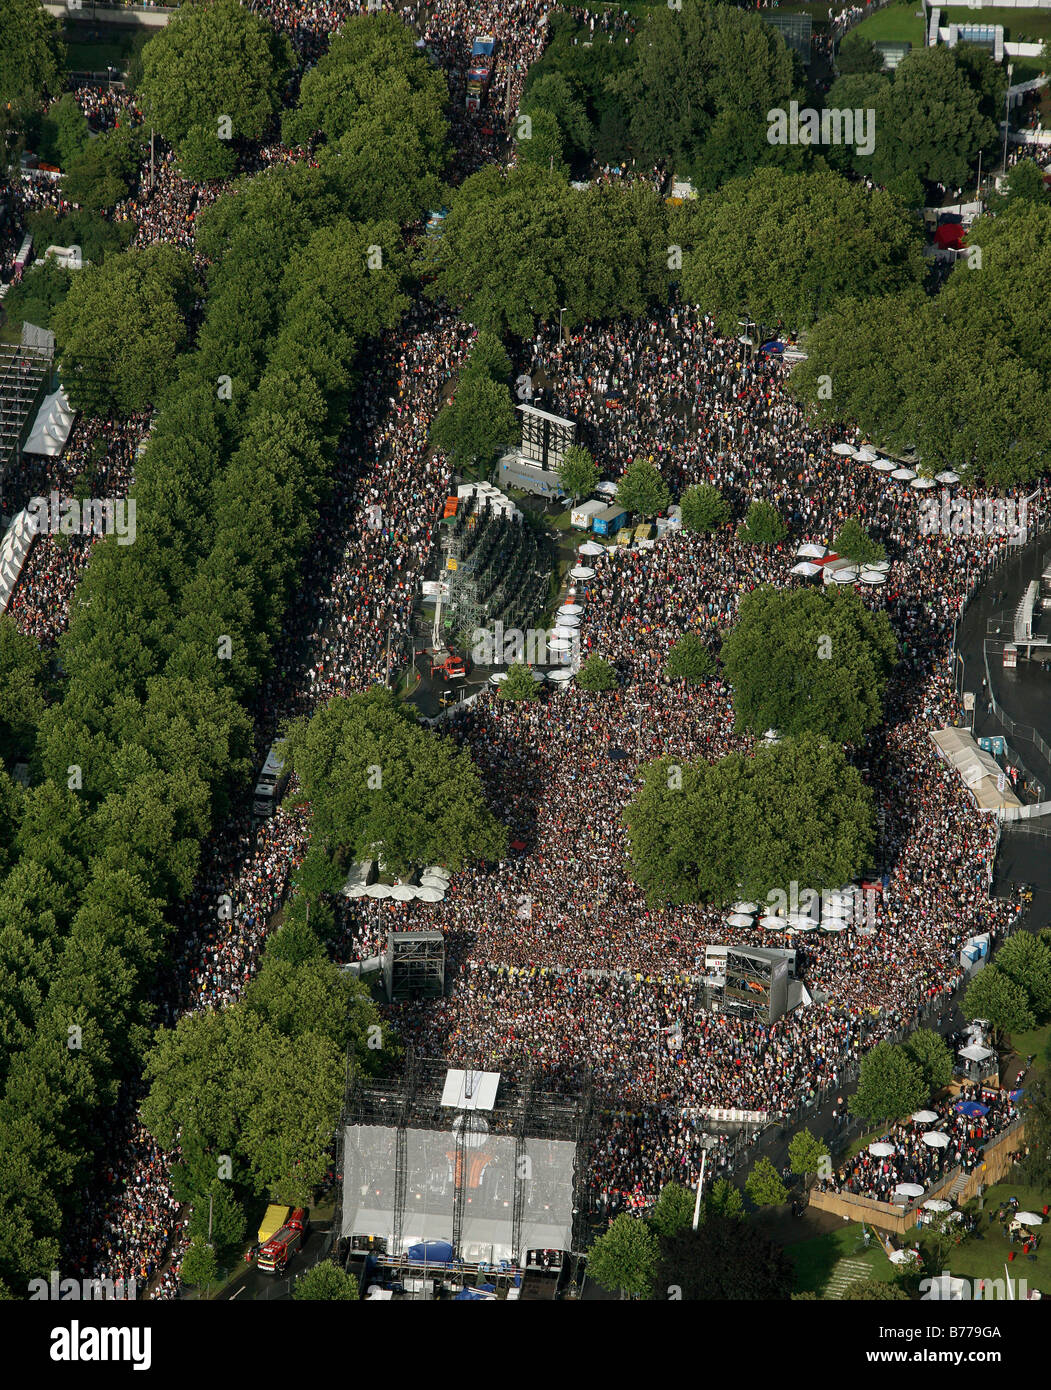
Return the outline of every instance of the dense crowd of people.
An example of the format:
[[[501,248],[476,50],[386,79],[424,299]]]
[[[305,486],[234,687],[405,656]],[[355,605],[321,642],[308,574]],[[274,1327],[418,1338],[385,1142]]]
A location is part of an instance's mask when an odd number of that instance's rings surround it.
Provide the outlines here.
[[[633,324],[587,327],[563,342],[552,327],[527,344],[521,368],[549,384],[552,409],[575,416],[604,473],[615,479],[633,457],[653,458],[675,495],[697,481],[717,484],[739,517],[753,496],[772,501],[790,528],[791,541],[772,548],[745,545],[728,528],[707,536],[672,533],[650,550],[610,550],[572,596],[583,606],[582,645],[616,665],[621,689],[598,696],[571,687],[518,707],[484,693],[447,727],[480,766],[490,803],[520,849],[503,863],[464,870],[439,905],[340,900],[336,955],[350,961],[378,953],[392,927],[442,929],[452,987],[445,999],[390,1008],[399,1035],[425,1052],[517,1075],[530,1067],[546,1089],[572,1095],[588,1087],[603,1118],[588,1158],[591,1204],[601,1214],[650,1206],[668,1179],[694,1180],[708,1108],[731,1106],[784,1117],[839,1086],[869,1044],[906,1026],[928,1002],[945,999],[961,981],[960,946],[971,934],[1005,931],[1013,908],[986,896],[996,832],[933,752],[927,732],[959,714],[949,661],[950,633],[969,584],[990,551],[988,539],[921,535],[917,494],[831,452],[832,434],[816,429],[787,392],[785,367],[723,338],[699,310],[675,305]],[[855,757],[882,800],[880,860],[887,873],[871,936],[854,931],[760,940],[707,907],[650,908],[627,874],[623,814],[643,764],[658,756],[715,759],[755,745],[734,730],[731,694],[718,677],[690,691],[663,674],[669,646],[687,629],[713,637],[733,621],[742,595],[761,583],[788,584],[798,544],[828,541],[846,518],[857,517],[886,547],[893,565],[886,584],[865,599],[888,612],[903,649],[886,701],[886,723]],[[392,679],[413,658],[413,617],[452,468],[428,447],[428,427],[474,336],[451,316],[420,303],[380,342],[340,442],[333,499],[308,557],[280,650],[254,708],[260,750],[288,716],[309,713],[332,697]],[[271,916],[309,842],[309,814],[279,812],[256,833],[240,813],[210,839],[157,995],[159,1022],[234,1002],[252,976]],[[150,1282],[153,1297],[176,1296],[185,1219],[171,1195],[169,1163],[124,1105],[99,1141],[109,1166],[68,1243],[84,1274]],[[529,0],[471,5],[441,0],[420,19],[422,37],[452,77],[459,173],[493,155],[505,92],[514,110],[527,69],[543,47],[546,7]],[[772,1023],[703,1011],[697,986],[709,944],[789,944],[814,1002]],[[221,190],[188,184],[164,154],[152,189],[145,178],[120,212],[136,222],[136,242],[193,245],[196,213]],[[22,628],[49,644],[65,624],[79,564],[35,546],[12,608]],[[80,421],[69,456],[48,468],[52,486],[69,486],[90,455],[114,494],[127,489],[143,420],[118,426]],[[258,6],[290,33],[306,63],[317,61],[329,31],[365,4],[274,2]],[[488,30],[500,37],[493,95],[479,118],[467,118],[461,92],[471,37]],[[221,893],[235,902],[231,921],[215,916]],[[272,144],[263,162],[295,156]]]

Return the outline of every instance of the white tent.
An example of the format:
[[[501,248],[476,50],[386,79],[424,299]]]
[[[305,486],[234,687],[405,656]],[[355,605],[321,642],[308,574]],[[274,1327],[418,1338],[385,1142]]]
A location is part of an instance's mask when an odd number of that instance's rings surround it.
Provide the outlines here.
[[[982,1062],[994,1056],[993,1050],[982,1046],[972,1044],[959,1050],[959,1056],[971,1061],[978,1062]]]
[[[0,544],[0,613],[4,612],[13,594],[36,533],[34,520],[26,509],[16,515]]]
[[[74,413],[61,386],[58,391],[45,398],[37,415],[23,452],[52,457],[56,457],[62,453],[73,427]]]
[[[796,557],[800,559],[822,559],[828,552],[826,546],[815,543],[809,542],[803,544],[797,548]]]
[[[819,573],[821,567],[809,561],[800,561],[789,570],[791,574],[809,578],[813,577]]]

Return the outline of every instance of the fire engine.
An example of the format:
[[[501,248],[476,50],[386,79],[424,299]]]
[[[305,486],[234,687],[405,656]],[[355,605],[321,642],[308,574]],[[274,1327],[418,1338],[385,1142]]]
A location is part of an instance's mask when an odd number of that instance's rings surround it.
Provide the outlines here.
[[[454,652],[450,651],[443,661],[437,662],[432,660],[431,669],[432,676],[439,674],[447,681],[451,679],[463,679],[466,675],[466,667],[465,660]]]
[[[295,1209],[280,1230],[260,1248],[257,1258],[257,1268],[280,1275],[284,1273],[291,1258],[301,1249],[306,1237],[308,1222],[307,1211],[303,1209]]]

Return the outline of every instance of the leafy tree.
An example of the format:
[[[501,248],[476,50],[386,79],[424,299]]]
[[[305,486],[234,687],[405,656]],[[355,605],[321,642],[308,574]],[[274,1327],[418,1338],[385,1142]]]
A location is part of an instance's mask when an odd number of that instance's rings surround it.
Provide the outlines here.
[[[741,1190],[727,1179],[719,1178],[712,1183],[702,1200],[702,1218],[717,1216],[733,1220],[743,1221],[745,1217],[744,1203]]]
[[[539,699],[538,682],[534,681],[531,669],[523,663],[514,663],[508,668],[507,679],[499,687],[498,698],[505,700],[530,702]]]
[[[208,5],[183,5],[142,50],[142,76],[137,93],[147,122],[178,150],[191,130],[198,128],[232,139],[259,139],[280,103],[281,94],[292,65],[292,52],[287,38],[278,35],[269,23],[233,0],[215,0]],[[229,129],[223,134],[223,121],[230,121]]]
[[[967,1019],[979,1018],[987,1019],[999,1033],[1027,1032],[1035,1028],[1036,1018],[1030,1006],[1026,990],[1006,974],[994,962],[981,970],[970,982],[965,993],[961,1010]]]
[[[576,676],[577,684],[584,689],[594,691],[606,691],[616,689],[619,683],[615,668],[609,662],[593,652],[583,663]]]
[[[750,506],[745,521],[738,530],[739,539],[744,543],[768,545],[777,544],[787,536],[787,528],[772,504],[756,499]]]
[[[1025,993],[1032,1012],[1040,1023],[1051,1013],[1051,949],[1030,932],[1020,931],[1007,940],[998,950],[995,959],[996,968]]]
[[[506,382],[511,372],[511,361],[501,341],[493,333],[483,330],[476,338],[473,344],[466,364],[460,374],[461,384],[474,376],[484,376],[496,382]]]
[[[46,163],[57,163],[63,170],[68,169],[71,162],[86,146],[91,138],[90,128],[79,104],[72,93],[65,93],[43,118],[39,154]]]
[[[871,158],[855,153],[855,167],[882,184],[902,172],[911,172],[927,182],[959,188],[969,181],[980,150],[989,147],[997,136],[994,122],[981,111],[981,99],[949,47],[915,48],[896,68],[893,81],[882,90],[875,106],[875,148]]]
[[[84,258],[98,264],[108,255],[126,248],[132,237],[134,226],[130,221],[110,222],[101,215],[86,208],[77,208],[61,216],[46,210],[31,215],[26,221],[38,248],[53,244],[65,246],[80,245]],[[5,301],[5,307],[11,303],[13,288]]]
[[[773,886],[804,882],[818,890],[852,880],[871,851],[873,828],[872,796],[856,770],[848,766],[840,748],[811,735],[757,748],[752,756],[734,753],[714,764],[699,762],[682,765],[663,759],[644,768],[642,788],[623,813],[629,834],[629,871],[652,904],[709,901],[723,905],[743,895],[765,897]]]
[[[882,560],[886,554],[883,546],[873,540],[857,520],[849,518],[840,527],[832,543],[832,549],[839,556],[863,565]]]
[[[687,631],[671,648],[666,670],[669,677],[676,679],[684,679],[694,685],[700,684],[705,678],[711,676],[715,669],[715,661],[707,646],[698,634]]]
[[[535,167],[567,177],[569,173],[569,166],[564,158],[564,148],[562,132],[557,115],[537,106],[517,124],[516,131],[516,148],[520,167]]]
[[[923,272],[921,232],[897,199],[826,169],[804,174],[763,169],[675,209],[670,219],[669,240],[683,248],[681,280],[684,297],[712,313],[723,332],[734,332],[744,306],[761,323],[787,322],[804,328],[847,299],[896,293],[920,282]],[[776,266],[768,251],[774,243],[779,247]]]
[[[446,452],[462,467],[478,461],[489,464],[497,452],[507,448],[518,439],[518,418],[505,384],[481,375],[473,375],[460,383],[454,397],[436,417],[431,430],[431,441],[433,446]]]
[[[709,483],[688,487],[680,497],[683,525],[686,530],[693,532],[711,532],[725,525],[730,520],[730,508],[719,489]]]
[[[836,57],[836,66],[840,74],[875,73],[883,71],[883,57],[872,42],[867,39],[860,31],[852,30],[845,36],[840,44]]]
[[[794,1281],[792,1263],[785,1251],[762,1231],[747,1223],[720,1216],[711,1216],[695,1232],[683,1231],[662,1241],[654,1285],[659,1289],[677,1287],[685,1301],[780,1301],[788,1298]]]
[[[187,341],[186,315],[191,303],[193,272],[189,254],[166,244],[111,257],[103,265],[78,271],[65,299],[53,314],[63,379],[69,398],[76,408],[95,415],[124,414],[143,409],[156,400],[171,377],[172,364]]]
[[[695,1194],[677,1182],[671,1181],[662,1188],[657,1202],[649,1219],[651,1228],[658,1237],[673,1235],[678,1231],[692,1227]]]
[[[1043,169],[1032,159],[1022,159],[1008,173],[1004,187],[995,202],[1000,207],[1009,207],[1014,201],[1023,201],[1046,204],[1051,196],[1045,178]]]
[[[630,513],[645,517],[655,516],[670,505],[670,492],[658,470],[652,462],[637,457],[626,468],[617,485],[616,502]]]
[[[343,1270],[331,1260],[323,1260],[297,1279],[292,1295],[293,1299],[304,1301],[357,1301],[360,1295],[356,1278]]]
[[[95,137],[71,160],[63,181],[63,195],[85,209],[94,211],[111,208],[119,201],[127,197],[136,179],[143,146],[142,128],[123,125]]]
[[[840,1297],[847,1301],[909,1301],[909,1295],[905,1290],[896,1284],[884,1282],[871,1278],[856,1279],[848,1285]]]
[[[229,177],[236,167],[236,153],[228,140],[219,139],[213,128],[201,125],[194,125],[186,132],[179,144],[178,157],[179,172],[183,178],[196,183],[204,183]]]
[[[886,614],[873,614],[854,591],[838,587],[779,589],[764,584],[742,598],[736,624],[725,637],[722,648],[723,666],[733,687],[736,728],[760,733],[771,727],[791,736],[811,731],[842,743],[857,743],[882,719],[882,699],[896,656],[896,643]]]
[[[654,190],[644,185],[598,185],[582,190],[568,190],[564,204],[565,234],[559,263],[551,267],[561,285],[559,306],[567,308],[566,321],[570,326],[587,321],[641,316],[650,305],[667,301],[668,212]]]
[[[375,688],[367,694],[334,699],[311,718],[292,724],[285,747],[292,759],[305,797],[312,806],[312,844],[323,844],[354,858],[372,857],[381,845],[384,862],[401,872],[414,863],[444,863],[455,869],[474,859],[499,860],[506,849],[506,831],[486,807],[478,773],[468,755],[447,738],[420,727],[411,712],[387,691]]]
[[[206,1242],[198,1238],[191,1241],[183,1257],[179,1271],[181,1282],[192,1287],[207,1288],[216,1281],[218,1272],[215,1252]]]
[[[788,1193],[785,1186],[769,1158],[764,1156],[757,1160],[745,1183],[745,1191],[752,1202],[759,1206],[767,1206],[780,1205],[787,1201]]]
[[[536,81],[530,82],[520,105],[520,111],[535,118],[538,112],[544,112],[556,121],[562,148],[573,155],[583,154],[591,148],[592,131],[585,103],[577,97],[569,80],[561,72],[553,71],[539,76]]]
[[[25,110],[61,92],[65,74],[65,50],[56,20],[35,0],[0,0],[0,104]]]
[[[829,1151],[827,1144],[813,1135],[807,1128],[796,1132],[791,1139],[788,1151],[789,1165],[792,1172],[805,1178],[819,1172],[822,1159],[828,1157]]]
[[[870,1121],[885,1121],[896,1120],[915,1110],[925,1102],[929,1094],[921,1069],[904,1048],[881,1041],[862,1058],[858,1089],[847,1103],[850,1112]]]
[[[918,1029],[905,1039],[902,1045],[905,1052],[919,1068],[929,1094],[934,1094],[950,1084],[952,1079],[953,1059],[951,1051],[941,1036],[931,1029]]]
[[[621,1297],[649,1298],[654,1285],[654,1275],[660,1251],[657,1238],[646,1222],[627,1213],[622,1213],[616,1217],[607,1230],[596,1239],[588,1254],[587,1271],[590,1277],[605,1288],[619,1293]]]
[[[581,445],[574,445],[565,451],[557,471],[562,488],[575,502],[581,497],[585,497],[594,491],[600,477],[599,470],[588,450]]]
[[[220,1252],[233,1250],[245,1243],[246,1221],[244,1209],[236,1198],[229,1183],[217,1179],[210,1184],[208,1190],[197,1195],[194,1202],[188,1229],[192,1240],[207,1242],[209,1238],[209,1218],[211,1215],[211,1246]]]
[[[16,754],[30,752],[28,745],[44,711],[44,694],[46,687],[47,660],[35,641],[20,632],[11,616],[3,614],[0,618],[0,763],[11,762]]]

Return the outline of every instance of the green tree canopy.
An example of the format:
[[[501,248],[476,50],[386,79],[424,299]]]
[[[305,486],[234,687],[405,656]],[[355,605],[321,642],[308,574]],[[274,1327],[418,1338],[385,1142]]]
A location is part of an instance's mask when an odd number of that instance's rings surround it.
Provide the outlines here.
[[[1012,978],[1002,971],[995,960],[979,972],[969,983],[962,1004],[962,1012],[967,1019],[980,1018],[987,1019],[999,1033],[1030,1032],[1036,1025],[1036,1016],[1031,1008],[1026,990]]]
[[[850,1283],[840,1296],[846,1301],[909,1301],[909,1295],[904,1289],[897,1285],[872,1278],[857,1279]]]
[[[590,1277],[608,1290],[643,1299],[649,1298],[654,1286],[654,1276],[660,1250],[657,1238],[645,1221],[626,1212],[616,1217],[607,1230],[596,1239],[588,1254],[587,1270]]]
[[[822,1160],[830,1154],[826,1143],[812,1134],[809,1130],[805,1128],[796,1132],[790,1141],[788,1153],[790,1168],[792,1172],[805,1178],[818,1173]]]
[[[715,661],[707,645],[697,633],[687,632],[673,645],[669,653],[666,671],[668,676],[674,679],[683,679],[693,685],[699,684],[715,672]]]
[[[873,832],[872,796],[856,770],[847,764],[840,748],[809,734],[756,749],[753,756],[734,753],[714,764],[698,762],[681,766],[665,758],[644,768],[642,787],[623,815],[629,831],[629,871],[652,903],[712,901],[723,906],[741,896],[764,898],[773,886],[803,883],[819,891],[854,879],[871,851]]]
[[[147,122],[178,149],[190,131],[198,128],[232,140],[260,138],[277,107],[293,62],[290,44],[264,19],[233,0],[212,0],[208,3],[181,6],[147,44],[142,53],[142,76],[137,93]]]
[[[745,1192],[752,1202],[761,1207],[783,1204],[787,1200],[788,1192],[776,1170],[768,1157],[762,1156],[755,1163],[745,1183]]]
[[[78,272],[63,303],[54,312],[63,382],[74,407],[91,415],[126,414],[149,407],[171,379],[175,360],[187,341],[186,316],[192,304],[193,270],[189,253],[164,244],[111,257],[102,264]]]
[[[95,137],[71,159],[63,181],[63,195],[91,212],[111,208],[118,202],[127,197],[136,179],[144,141],[142,128],[125,124]]]
[[[533,678],[532,669],[523,663],[514,663],[508,668],[506,681],[502,682],[499,689],[498,698],[514,702],[521,701],[531,702],[539,699],[539,684]]]
[[[904,1050],[919,1069],[929,1094],[935,1094],[952,1081],[953,1061],[952,1053],[944,1039],[933,1030],[924,1028],[914,1031],[902,1044]]]
[[[737,531],[739,538],[743,543],[765,545],[777,544],[787,536],[787,528],[774,506],[763,500],[754,500],[750,505],[746,518]]]
[[[467,753],[457,748],[453,741],[420,727],[410,712],[389,693],[377,687],[366,694],[334,699],[312,717],[292,724],[285,745],[312,811],[312,843],[355,858],[367,858],[381,852],[385,863],[402,872],[412,864],[442,863],[458,869],[471,860],[500,860],[506,849],[506,831],[486,806],[478,772]]]
[[[488,466],[497,453],[518,441],[519,421],[506,384],[481,374],[472,374],[458,384],[454,398],[445,405],[434,421],[431,431],[431,444],[450,455],[460,468],[478,461]]]
[[[630,513],[643,517],[651,517],[666,509],[670,503],[670,492],[659,471],[653,463],[641,458],[636,458],[627,467],[617,483],[616,503]]]
[[[0,105],[26,109],[62,92],[65,73],[65,49],[60,40],[59,25],[37,0],[0,0]]]
[[[294,1300],[309,1301],[357,1301],[360,1295],[356,1278],[343,1270],[331,1260],[323,1260],[296,1280],[292,1296]]]
[[[695,1195],[690,1189],[672,1180],[662,1188],[656,1204],[649,1218],[651,1228],[658,1237],[665,1237],[692,1226]]]
[[[871,1121],[890,1121],[899,1119],[919,1108],[928,1098],[929,1092],[920,1067],[902,1047],[881,1041],[862,1058],[858,1089],[848,1102],[849,1112]]]
[[[183,1283],[191,1287],[208,1287],[216,1281],[218,1270],[215,1252],[204,1240],[198,1237],[192,1240],[183,1257],[180,1267],[180,1278]]]
[[[46,688],[47,659],[33,639],[21,633],[11,615],[1,615],[0,620],[0,764],[12,762],[16,754],[28,755],[33,734],[44,712],[44,695]]]
[[[895,198],[825,169],[805,174],[762,169],[713,193],[688,202],[672,213],[669,240],[683,248],[681,280],[684,296],[714,316],[722,331],[737,333],[736,323],[745,306],[758,321],[805,327],[847,299],[895,293],[919,282],[923,273],[922,242],[918,228]],[[769,254],[773,244],[779,249],[776,258]]]
[[[896,657],[896,641],[885,613],[873,614],[853,590],[839,587],[779,589],[764,584],[741,600],[737,622],[726,636],[722,648],[722,664],[733,687],[736,728],[761,733],[772,727],[789,736],[811,731],[838,742],[856,744],[881,721],[883,694]]]
[[[857,30],[852,30],[845,35],[840,44],[836,57],[836,66],[840,74],[873,73],[883,72],[883,57],[872,42]]]
[[[616,689],[619,683],[615,667],[597,654],[593,653],[586,658],[576,676],[577,684],[584,689],[594,691],[606,691]]]
[[[996,968],[1025,993],[1029,1007],[1039,1023],[1045,1021],[1051,1013],[1051,948],[1037,937],[1026,931],[1019,931],[1002,944],[995,956]]]
[[[718,529],[730,520],[730,508],[719,489],[709,483],[688,487],[680,497],[683,527],[690,532],[710,532]]]
[[[594,491],[600,477],[599,470],[590,452],[582,445],[574,445],[565,451],[557,470],[561,486],[574,502]]]
[[[211,1220],[211,1245],[219,1253],[229,1253],[244,1244],[246,1231],[246,1219],[244,1209],[238,1201],[229,1183],[215,1179],[206,1191],[196,1195],[191,1214],[188,1230],[192,1240],[207,1242],[209,1238],[209,1220]]]
[[[856,519],[848,518],[840,527],[832,543],[832,549],[839,556],[853,561],[859,564],[869,564],[883,559],[885,555],[884,547],[878,542],[874,541]]]

